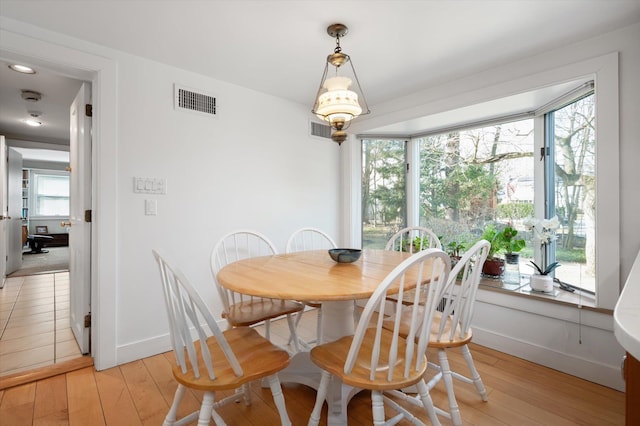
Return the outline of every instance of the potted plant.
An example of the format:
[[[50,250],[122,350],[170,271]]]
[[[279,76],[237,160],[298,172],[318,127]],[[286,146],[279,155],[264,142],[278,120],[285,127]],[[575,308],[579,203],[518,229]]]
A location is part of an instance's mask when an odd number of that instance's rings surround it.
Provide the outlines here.
[[[461,252],[465,249],[465,245],[461,242],[455,240],[448,243],[446,247],[447,249],[447,253],[451,259],[451,268],[453,268],[461,258]]]
[[[560,225],[558,218],[555,215],[552,219],[539,220],[527,219],[525,223],[534,233],[539,240],[541,245],[541,261],[540,266],[533,261],[530,262],[535,270],[530,279],[530,286],[533,291],[550,292],[553,290],[553,278],[550,274],[561,264],[554,262],[546,266],[547,252],[547,246],[557,239],[556,232]]]
[[[505,272],[503,281],[507,283],[511,283],[520,284],[519,253],[526,245],[525,239],[517,238],[518,231],[511,226],[507,226],[503,230],[499,232],[497,237],[502,248],[505,253]]]
[[[501,277],[504,272],[504,260],[496,256],[503,248],[501,241],[500,232],[496,229],[494,224],[487,224],[484,229],[480,239],[489,240],[490,246],[486,261],[483,266],[482,272],[485,276],[494,277]]]

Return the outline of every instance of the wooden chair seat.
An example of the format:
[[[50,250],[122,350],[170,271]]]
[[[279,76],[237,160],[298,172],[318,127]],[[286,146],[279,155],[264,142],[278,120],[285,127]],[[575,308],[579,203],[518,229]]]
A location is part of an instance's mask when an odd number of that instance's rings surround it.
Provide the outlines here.
[[[375,340],[376,328],[369,328],[365,332],[362,348],[357,357],[352,371],[348,374],[344,374],[344,363],[351,346],[354,336],[346,336],[333,342],[314,347],[310,353],[312,361],[321,368],[336,376],[346,384],[357,388],[381,390],[398,389],[414,385],[422,379],[427,367],[426,356],[423,356],[422,368],[418,369],[411,368],[408,376],[404,377],[406,357],[400,356],[394,364],[393,377],[388,380],[389,362],[388,356],[392,343],[393,333],[388,330],[382,330],[380,346],[380,357],[374,379],[370,378],[371,358],[370,360],[371,346]],[[405,345],[404,340],[400,339],[396,344]],[[413,367],[417,354],[415,350],[412,365]]]
[[[222,317],[226,319],[232,327],[249,326],[265,320],[273,319],[301,311],[304,307],[302,304],[294,301],[262,298],[255,298],[251,300],[238,303],[230,306],[228,312],[223,312]]]
[[[443,321],[443,317],[441,312],[436,311],[433,320],[431,328],[431,333],[429,343],[429,347],[440,348],[450,348],[463,346],[469,343],[472,339],[472,328],[468,329],[467,333],[463,336],[460,323],[455,324],[456,329],[452,334],[451,330],[453,323],[452,319],[449,315],[444,320],[441,337],[440,337],[440,329]],[[408,334],[411,321],[411,311],[405,309],[401,315],[399,326],[399,331],[400,335],[406,338]],[[395,323],[392,319],[387,319],[382,323],[385,329],[393,330]],[[422,311],[424,307],[419,307],[417,310]]]
[[[290,358],[286,351],[274,345],[251,327],[236,327],[222,332],[235,355],[243,371],[243,375],[239,376],[235,374],[231,366],[227,361],[223,350],[218,343],[216,337],[208,337],[207,343],[213,362],[213,369],[216,374],[216,380],[212,382],[207,375],[201,375],[197,379],[194,374],[194,370],[190,367],[185,374],[179,365],[173,366],[173,374],[178,383],[191,388],[206,391],[214,391],[234,389],[238,388],[242,385],[274,374],[288,366]],[[199,371],[207,371],[199,341],[195,342]]]

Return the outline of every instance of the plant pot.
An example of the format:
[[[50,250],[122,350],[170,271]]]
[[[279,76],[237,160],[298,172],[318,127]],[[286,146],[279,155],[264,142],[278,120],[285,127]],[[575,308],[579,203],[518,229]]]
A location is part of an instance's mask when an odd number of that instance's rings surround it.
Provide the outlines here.
[[[484,275],[491,277],[501,277],[504,272],[504,260],[497,258],[486,259],[482,271]]]
[[[505,261],[503,282],[510,284],[520,284],[519,254],[520,253],[506,253],[505,256]]]
[[[530,286],[532,290],[542,292],[551,293],[553,290],[553,278],[548,275],[543,275],[535,274],[530,276]]]

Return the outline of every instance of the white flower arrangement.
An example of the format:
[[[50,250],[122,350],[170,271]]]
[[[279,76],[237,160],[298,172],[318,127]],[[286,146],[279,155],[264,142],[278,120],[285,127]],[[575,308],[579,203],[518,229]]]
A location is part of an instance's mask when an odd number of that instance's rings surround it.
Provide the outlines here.
[[[539,219],[528,218],[524,221],[524,225],[526,226],[536,234],[542,247],[542,265],[541,267],[532,261],[531,262],[533,266],[540,275],[547,275],[561,265],[557,262],[553,262],[551,265],[545,266],[546,252],[546,246],[557,239],[556,231],[560,226],[559,217],[555,216],[550,219],[538,220]]]
[[[541,220],[529,218],[524,221],[524,225],[528,227],[530,231],[533,230],[539,239],[542,245],[547,245],[549,244],[557,239],[556,231],[560,227],[560,223],[558,217],[554,216],[553,218]]]

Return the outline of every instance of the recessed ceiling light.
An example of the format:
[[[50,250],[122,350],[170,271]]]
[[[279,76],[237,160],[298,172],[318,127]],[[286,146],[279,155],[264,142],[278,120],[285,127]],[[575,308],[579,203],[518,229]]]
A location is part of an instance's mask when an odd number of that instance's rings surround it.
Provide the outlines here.
[[[41,126],[43,123],[40,121],[33,119],[28,119],[24,121],[26,122],[25,123],[30,126],[37,127]]]
[[[36,72],[35,70],[27,66],[18,64],[12,64],[8,66],[10,67],[9,68],[17,72],[18,72],[26,74],[35,74]]]

